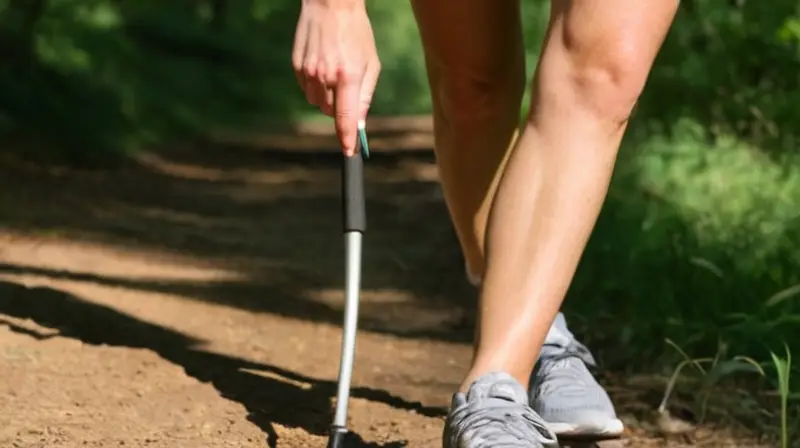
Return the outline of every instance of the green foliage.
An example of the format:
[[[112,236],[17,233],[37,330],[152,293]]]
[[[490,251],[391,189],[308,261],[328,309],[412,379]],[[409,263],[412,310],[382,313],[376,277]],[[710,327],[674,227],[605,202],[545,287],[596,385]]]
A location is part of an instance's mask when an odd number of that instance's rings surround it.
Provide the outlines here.
[[[54,135],[70,131],[85,137],[90,146],[111,145],[112,141],[149,144],[174,135],[203,133],[220,128],[250,129],[268,118],[285,121],[316,114],[303,100],[289,66],[292,37],[300,2],[285,0],[183,0],[174,2],[90,0],[0,0],[0,52],[14,61],[3,68],[2,100],[0,124]],[[796,112],[794,106],[800,99],[797,73],[800,66],[800,24],[796,2],[785,0],[770,2],[713,0],[685,2],[663,49],[637,113],[650,125],[667,132],[680,118],[691,118],[715,135],[737,135],[784,150],[794,148]],[[373,108],[373,114],[420,113],[431,109],[420,41],[408,3],[372,0],[368,3],[384,68]],[[533,72],[549,10],[548,3],[540,0],[522,3],[529,71]],[[42,111],[41,116],[29,116],[13,97],[29,88],[28,108]],[[98,137],[89,135],[83,122],[90,122]],[[61,127],[49,129],[58,120]]]
[[[737,352],[763,361],[771,348],[786,341],[792,351],[800,351],[800,269],[800,159],[795,149],[800,113],[800,12],[797,1],[697,0],[685,1],[655,66],[624,147],[609,196],[567,302],[573,321],[595,347],[616,347],[600,357],[613,366],[651,366],[656,358],[675,361],[663,342],[667,337],[685,349],[690,360],[717,353],[720,339]],[[36,138],[82,161],[172,139],[225,130],[247,131],[273,120],[284,122],[313,116],[317,113],[305,103],[290,66],[292,38],[300,3],[296,0],[0,0],[0,131]],[[384,69],[372,108],[373,115],[430,112],[423,52],[408,2],[369,0],[369,8]],[[548,17],[548,1],[522,2],[529,72],[533,72]]]
[[[731,138],[712,139],[697,124],[684,122],[675,127],[673,137],[645,135],[634,132],[626,143],[608,199],[583,262],[573,294],[578,296],[571,305],[599,319],[600,302],[614,299],[613,315],[629,329],[620,333],[618,342],[631,349],[618,351],[618,357],[638,352],[645,360],[662,353],[663,345],[648,345],[650,341],[670,337],[683,347],[689,346],[698,353],[713,353],[720,338],[749,354],[764,353],[764,346],[796,340],[800,314],[793,286],[800,283],[800,274],[795,267],[800,261],[800,164],[796,156],[784,155],[779,161]]]
[[[787,448],[790,446],[790,437],[788,419],[788,404],[789,396],[791,391],[790,386],[790,379],[792,367],[792,361],[791,352],[787,345],[785,349],[785,357],[779,356],[773,352],[770,353],[772,358],[773,364],[776,370],[776,374],[781,403],[781,448]]]
[[[746,356],[735,356],[728,358],[726,351],[727,347],[721,344],[714,358],[702,358],[692,359],[676,344],[668,338],[666,343],[676,349],[683,359],[674,369],[667,383],[664,395],[658,409],[659,414],[664,415],[668,413],[668,403],[685,367],[690,366],[694,367],[700,374],[700,380],[691,385],[697,391],[695,395],[697,402],[699,421],[703,422],[706,416],[708,403],[719,383],[724,380],[737,374],[754,373],[765,376],[764,370],[758,362]],[[704,365],[708,365],[710,369],[706,370]]]
[[[382,65],[382,73],[371,108],[371,113],[377,115],[417,113],[430,111],[431,103],[425,71],[425,62],[417,27],[413,15],[407,2],[397,2],[381,0],[370,0],[368,3],[369,13],[374,25],[375,38]]]
[[[800,99],[800,79],[797,75],[800,64],[800,45],[797,23],[800,7],[796,1],[776,0],[771,2],[714,0],[684,2],[651,76],[649,91],[639,113],[668,125],[681,118],[693,118],[717,135],[729,133],[747,137],[759,143],[769,142],[778,150],[793,150],[797,134],[792,124],[798,117],[796,105]]]
[[[48,137],[61,145],[66,139],[77,154],[91,154],[155,143],[168,138],[206,133],[229,128],[250,129],[269,115],[292,119],[302,112],[303,101],[298,92],[290,65],[291,25],[296,18],[299,6],[297,2],[230,2],[223,23],[209,17],[209,2],[192,1],[176,2],[137,1],[123,2],[72,0],[48,0],[36,21],[29,50],[20,48],[19,30],[8,31],[0,45],[15,56],[2,70],[0,81],[0,110],[6,130]],[[8,13],[28,3],[7,1],[0,19],[20,16]]]

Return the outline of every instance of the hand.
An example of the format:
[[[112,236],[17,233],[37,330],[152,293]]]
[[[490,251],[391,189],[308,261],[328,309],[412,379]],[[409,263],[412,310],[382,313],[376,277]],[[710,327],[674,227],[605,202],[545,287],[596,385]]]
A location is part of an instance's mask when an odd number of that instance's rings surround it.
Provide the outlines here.
[[[363,0],[303,0],[302,8],[296,31],[293,52],[293,64],[298,80],[309,102],[319,107],[324,114],[334,117],[337,135],[346,156],[351,156],[355,151],[358,121],[366,117],[380,71],[380,64],[377,54],[372,30]]]

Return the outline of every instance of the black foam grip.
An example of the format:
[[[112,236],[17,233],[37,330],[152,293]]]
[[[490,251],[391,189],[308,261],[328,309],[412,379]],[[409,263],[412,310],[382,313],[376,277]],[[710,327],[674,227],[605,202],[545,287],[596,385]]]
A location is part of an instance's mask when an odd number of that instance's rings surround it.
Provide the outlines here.
[[[359,150],[351,157],[344,156],[342,175],[342,206],[343,228],[344,232],[359,232],[363,233],[366,229],[366,218],[364,184],[364,162]]]
[[[328,441],[327,448],[344,448],[345,444],[345,440],[348,433],[347,429],[336,426],[332,426],[329,433],[329,437]],[[361,157],[358,154],[357,157]]]

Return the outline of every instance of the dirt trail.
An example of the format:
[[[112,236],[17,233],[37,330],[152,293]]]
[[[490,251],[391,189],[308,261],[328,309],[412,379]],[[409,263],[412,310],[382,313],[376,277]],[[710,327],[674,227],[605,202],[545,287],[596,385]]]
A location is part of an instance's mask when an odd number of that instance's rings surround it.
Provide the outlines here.
[[[337,155],[302,156],[233,149],[196,151],[175,149],[166,156],[143,157],[143,163],[113,171],[89,172],[3,168],[4,188],[0,192],[0,410],[0,447],[322,447],[329,422],[338,361],[342,307],[342,247],[339,224]],[[369,230],[364,255],[364,293],[351,415],[352,427],[365,447],[437,447],[444,409],[468,362],[473,292],[464,284],[458,251],[442,206],[431,155],[375,155],[368,169]],[[635,434],[621,444],[625,446],[663,446],[661,439],[648,437],[634,426]],[[612,389],[618,398],[631,390]]]

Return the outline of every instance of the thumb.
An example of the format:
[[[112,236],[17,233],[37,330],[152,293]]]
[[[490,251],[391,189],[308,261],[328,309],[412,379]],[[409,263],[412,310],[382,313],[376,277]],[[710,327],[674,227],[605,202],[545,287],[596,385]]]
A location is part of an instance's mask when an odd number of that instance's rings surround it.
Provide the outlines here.
[[[349,75],[342,75],[335,91],[335,104],[334,106],[336,131],[344,153],[347,156],[352,156],[355,152],[357,133],[357,123],[360,118],[360,96],[361,84],[359,76]]]
[[[373,98],[381,68],[380,61],[376,58],[367,65],[365,74],[360,89],[360,109],[359,111],[361,119],[366,119]]]

